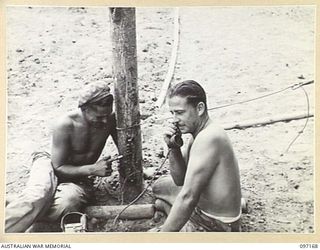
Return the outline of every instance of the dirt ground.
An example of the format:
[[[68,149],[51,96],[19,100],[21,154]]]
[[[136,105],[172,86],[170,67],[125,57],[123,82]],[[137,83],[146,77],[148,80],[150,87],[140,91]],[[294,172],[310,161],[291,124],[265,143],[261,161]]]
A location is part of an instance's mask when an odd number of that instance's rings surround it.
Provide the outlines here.
[[[8,7],[7,12],[7,139],[6,194],[18,193],[24,188],[30,169],[30,154],[35,151],[50,150],[51,127],[58,116],[77,107],[77,94],[84,84],[93,80],[112,77],[110,29],[108,8]],[[314,80],[314,36],[315,8],[308,6],[250,7],[180,8],[180,41],[173,83],[187,79],[193,79],[203,84],[208,96],[208,108],[254,98],[303,81]],[[310,117],[306,127],[287,152],[287,148],[294,138],[304,127],[306,120],[299,120],[260,127],[228,131],[239,161],[243,196],[248,200],[249,212],[243,215],[243,232],[314,233],[314,119]],[[137,43],[140,105],[142,121],[144,171],[150,176],[163,160],[162,124],[167,116],[166,106],[158,111],[155,104],[167,72],[173,43],[174,13],[173,8],[137,8]],[[224,124],[294,113],[307,113],[308,106],[304,92],[299,88],[250,103],[210,111],[213,121]],[[152,221],[136,221],[124,230],[133,231],[145,231],[156,224]],[[314,112],[314,85],[304,87],[309,96],[310,112]],[[108,140],[104,153],[116,153],[114,145]],[[108,231],[105,224],[101,224],[98,231]]]

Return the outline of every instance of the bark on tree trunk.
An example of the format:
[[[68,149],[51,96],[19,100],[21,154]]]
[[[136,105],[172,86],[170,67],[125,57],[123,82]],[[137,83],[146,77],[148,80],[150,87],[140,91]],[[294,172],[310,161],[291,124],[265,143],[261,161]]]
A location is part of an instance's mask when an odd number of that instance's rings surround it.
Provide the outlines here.
[[[115,102],[118,133],[118,143],[119,153],[124,156],[120,161],[120,182],[124,193],[123,196],[125,201],[132,201],[142,190],[143,186],[142,163],[142,153],[140,121],[139,101],[137,79],[137,62],[136,39],[135,8],[110,8],[113,55],[113,73],[115,80]]]

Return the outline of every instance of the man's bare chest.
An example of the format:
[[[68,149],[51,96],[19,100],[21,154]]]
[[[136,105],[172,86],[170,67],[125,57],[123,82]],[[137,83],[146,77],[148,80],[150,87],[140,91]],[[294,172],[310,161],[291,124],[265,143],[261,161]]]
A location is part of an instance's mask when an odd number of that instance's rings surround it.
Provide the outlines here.
[[[109,135],[110,134],[108,130],[102,129],[93,129],[95,128],[88,130],[76,131],[71,138],[71,142],[72,150],[75,153],[81,154],[86,153],[99,151],[104,147],[106,140]]]

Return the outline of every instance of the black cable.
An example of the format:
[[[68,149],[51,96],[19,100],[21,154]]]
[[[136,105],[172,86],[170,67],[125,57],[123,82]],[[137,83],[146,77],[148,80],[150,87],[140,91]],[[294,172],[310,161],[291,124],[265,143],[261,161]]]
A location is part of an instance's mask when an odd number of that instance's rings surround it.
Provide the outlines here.
[[[125,207],[121,210],[115,218],[113,222],[113,224],[114,226],[116,222],[122,213],[129,207],[141,198],[147,190],[150,187],[154,180],[156,175],[160,170],[161,169],[168,158],[169,154],[171,150],[172,149],[169,149],[167,154],[166,154],[165,158],[160,166],[157,171],[155,171],[152,178],[148,184],[140,194]]]
[[[283,89],[264,95],[258,97],[235,103],[227,104],[207,109],[209,110],[213,110],[223,108],[240,104],[247,103],[253,101],[271,96],[285,91],[291,88],[293,90],[297,89],[298,88],[302,88],[305,94],[307,102],[307,109],[308,115],[309,116],[310,109],[309,98],[307,93],[303,87],[303,86],[308,85],[314,83],[314,80],[313,80],[303,83],[293,84]],[[132,201],[125,207],[123,208],[115,218],[113,222],[114,225],[122,213],[129,207],[141,198],[149,187],[150,187],[156,175],[163,166],[169,155],[170,151],[170,148],[164,160],[159,168],[154,174],[153,178],[152,179],[142,192]],[[302,130],[298,132],[298,134],[290,144],[286,151],[287,152],[292,145],[303,132],[307,125],[309,118],[310,117],[307,117],[306,123],[305,124]],[[116,128],[119,130],[123,130],[131,128],[137,126],[144,124],[142,123],[125,128]]]

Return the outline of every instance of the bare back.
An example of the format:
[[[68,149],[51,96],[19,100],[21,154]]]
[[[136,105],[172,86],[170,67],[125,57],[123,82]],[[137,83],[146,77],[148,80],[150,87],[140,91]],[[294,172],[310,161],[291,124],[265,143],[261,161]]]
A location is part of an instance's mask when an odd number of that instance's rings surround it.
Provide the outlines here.
[[[189,155],[189,161],[192,157],[192,162],[206,161],[198,168],[203,168],[203,170],[199,169],[196,171],[211,175],[206,177],[207,183],[203,187],[198,203],[198,207],[204,211],[217,216],[239,216],[241,199],[241,193],[238,164],[230,141],[227,135],[223,129],[213,124],[210,124],[198,134],[190,146]],[[201,148],[205,148],[207,150],[201,154],[193,154],[192,148],[199,146],[201,143]],[[215,152],[213,158],[210,156],[204,160],[204,154],[210,154],[210,151]],[[188,168],[190,167],[188,163]]]

